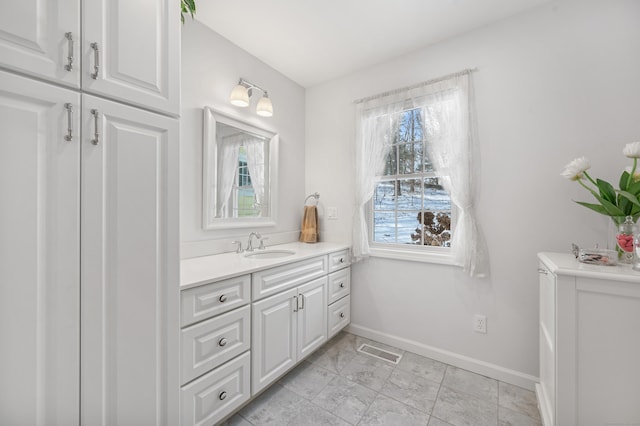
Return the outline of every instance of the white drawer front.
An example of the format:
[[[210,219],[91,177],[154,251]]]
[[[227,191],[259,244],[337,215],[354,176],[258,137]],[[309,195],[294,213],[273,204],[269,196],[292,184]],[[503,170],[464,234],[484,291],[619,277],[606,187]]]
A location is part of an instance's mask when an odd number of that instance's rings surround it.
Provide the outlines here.
[[[183,327],[214,316],[226,312],[250,302],[250,289],[251,275],[241,276],[196,287],[185,290],[181,292],[181,323]]]
[[[182,364],[181,375],[182,383],[188,382],[236,356],[250,348],[250,305],[246,306],[183,329],[181,333]]]
[[[340,251],[329,254],[329,272],[333,272],[344,268],[350,265],[350,250],[346,249]]]
[[[346,268],[336,272],[329,275],[328,305],[349,294],[350,292],[350,268]]]
[[[250,398],[250,351],[225,364],[186,386],[182,387],[181,394],[181,426],[187,426],[196,425],[200,426],[217,424],[221,419],[230,414]]]
[[[328,307],[328,337],[329,339],[350,323],[350,296],[346,296]]]
[[[327,256],[321,256],[309,259],[257,272],[253,274],[253,301],[255,301],[320,277],[327,274]]]

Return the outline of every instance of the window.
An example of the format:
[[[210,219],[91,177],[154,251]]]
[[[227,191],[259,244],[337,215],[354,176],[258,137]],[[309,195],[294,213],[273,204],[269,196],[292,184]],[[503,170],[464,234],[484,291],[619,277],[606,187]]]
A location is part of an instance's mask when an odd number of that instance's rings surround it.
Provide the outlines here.
[[[423,249],[427,246],[445,251],[450,247],[452,232],[451,228],[452,218],[451,199],[449,194],[443,187],[441,181],[443,176],[435,172],[428,150],[428,139],[425,131],[423,109],[415,108],[396,113],[392,121],[390,140],[391,144],[382,173],[376,177],[375,188],[371,204],[371,239],[379,247],[392,245],[403,246],[407,248]]]
[[[237,173],[235,177],[232,194],[232,203],[233,217],[254,217],[259,210],[255,192],[252,183],[251,176],[247,162],[247,152],[246,147],[240,146],[239,148]],[[258,166],[263,166],[263,164],[258,164]]]

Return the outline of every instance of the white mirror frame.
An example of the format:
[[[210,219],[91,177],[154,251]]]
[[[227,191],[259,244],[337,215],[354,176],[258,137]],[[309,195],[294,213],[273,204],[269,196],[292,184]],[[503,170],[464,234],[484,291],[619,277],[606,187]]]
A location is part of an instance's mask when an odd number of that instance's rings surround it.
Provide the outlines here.
[[[278,152],[279,136],[274,132],[269,131],[220,113],[208,107],[204,107],[203,124],[203,207],[202,213],[203,227],[206,230],[275,226],[277,222],[277,206],[278,202],[277,191]],[[216,127],[217,123],[225,124],[239,129],[243,131],[263,137],[269,141],[269,165],[268,169],[269,181],[269,196],[267,201],[269,208],[269,216],[265,217],[237,218],[216,218],[217,192],[217,180],[218,144],[216,136]]]

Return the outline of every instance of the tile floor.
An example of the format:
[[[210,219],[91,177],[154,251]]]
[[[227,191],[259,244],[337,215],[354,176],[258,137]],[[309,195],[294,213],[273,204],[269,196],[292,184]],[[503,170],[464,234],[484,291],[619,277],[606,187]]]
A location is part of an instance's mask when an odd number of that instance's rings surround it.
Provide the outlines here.
[[[225,423],[225,426],[301,425],[384,425],[397,426],[412,425],[445,426],[536,426],[541,424],[534,393],[530,391],[423,357],[378,343],[373,343],[378,347],[403,354],[401,361],[396,365],[356,352],[362,343],[372,343],[372,341],[345,332],[341,332]]]

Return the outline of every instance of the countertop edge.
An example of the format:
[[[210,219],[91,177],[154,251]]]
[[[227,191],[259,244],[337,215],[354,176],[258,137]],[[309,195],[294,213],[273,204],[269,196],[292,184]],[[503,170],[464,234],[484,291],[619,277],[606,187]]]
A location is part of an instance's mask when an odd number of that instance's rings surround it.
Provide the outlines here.
[[[586,278],[592,278],[625,282],[631,282],[640,284],[640,272],[631,269],[631,265],[619,265],[615,266],[593,265],[581,263],[571,254],[567,253],[545,252],[539,252],[538,259],[545,264],[551,273],[558,275],[568,275]]]

